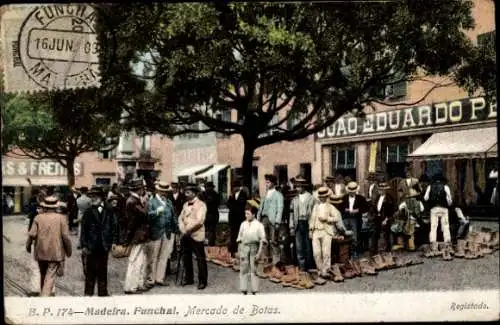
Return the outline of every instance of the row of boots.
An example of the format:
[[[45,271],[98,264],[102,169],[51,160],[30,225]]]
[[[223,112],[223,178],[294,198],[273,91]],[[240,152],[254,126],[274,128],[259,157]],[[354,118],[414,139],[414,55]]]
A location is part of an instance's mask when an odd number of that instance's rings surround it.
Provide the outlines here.
[[[225,246],[218,247],[217,245],[213,247],[205,247],[206,258],[207,262],[211,262],[220,266],[230,268],[228,267],[233,267],[238,264],[236,259],[232,258],[231,254]]]
[[[469,233],[466,239],[458,239],[454,250],[452,243],[439,243],[435,242],[424,248],[424,257],[431,258],[438,256],[442,256],[443,260],[450,261],[455,257],[458,258],[473,259],[480,258],[493,253],[494,251],[499,249],[499,241],[500,237],[498,231],[494,232],[490,231],[482,231],[478,232],[473,232]]]
[[[328,280],[335,282],[342,282],[346,279],[351,279],[360,276],[366,275],[373,276],[377,275],[379,271],[409,266],[424,263],[421,261],[417,261],[410,259],[406,259],[390,252],[386,252],[369,258],[364,258],[357,260],[348,260],[344,263],[335,263],[324,273],[314,270],[310,270],[307,272],[302,271],[296,266],[290,266],[278,267],[271,265],[265,266],[257,275],[264,279],[268,278],[271,282],[280,283],[285,287],[291,287],[299,289],[311,289],[318,285],[322,285],[326,284]]]

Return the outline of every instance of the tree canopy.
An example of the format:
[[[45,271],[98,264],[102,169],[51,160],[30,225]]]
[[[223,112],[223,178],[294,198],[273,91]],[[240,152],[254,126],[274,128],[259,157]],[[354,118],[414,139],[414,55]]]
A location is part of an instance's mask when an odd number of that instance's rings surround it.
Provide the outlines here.
[[[17,156],[29,157],[35,159],[49,159],[57,161],[68,170],[68,181],[70,187],[75,182],[74,168],[75,159],[82,153],[110,149],[117,145],[119,129],[118,122],[119,118],[113,117],[111,113],[106,114],[98,113],[103,109],[98,89],[83,89],[79,90],[70,90],[32,95],[17,95],[8,100],[3,110],[3,154],[8,153]]]
[[[104,10],[111,18],[107,27],[117,31],[116,40],[123,59],[130,58],[145,65],[148,73],[137,76],[139,80],[150,81],[153,86],[150,94],[130,107],[130,118],[137,128],[150,132],[157,132],[173,136],[185,133],[201,133],[214,131],[228,135],[241,135],[244,145],[243,166],[246,185],[250,184],[253,153],[257,148],[281,141],[291,141],[309,136],[334,123],[339,117],[348,112],[359,114],[366,105],[383,101],[379,90],[386,86],[436,75],[450,75],[471,55],[472,44],[463,31],[473,27],[474,23],[471,14],[472,1],[453,0],[449,1],[414,1],[335,3],[184,3],[168,4],[164,3],[103,6]],[[220,118],[227,110],[236,112],[237,119]]]

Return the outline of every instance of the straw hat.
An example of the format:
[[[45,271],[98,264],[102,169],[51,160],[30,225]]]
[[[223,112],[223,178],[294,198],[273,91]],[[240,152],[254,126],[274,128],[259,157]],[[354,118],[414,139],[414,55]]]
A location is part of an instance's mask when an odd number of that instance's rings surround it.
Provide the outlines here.
[[[331,203],[335,203],[336,204],[341,203],[344,196],[345,195],[340,194],[336,194],[332,192],[332,193],[329,198]]]
[[[256,209],[259,209],[260,205],[261,204],[254,199],[250,199],[252,200],[247,200],[247,202],[246,203],[248,207]]]
[[[307,185],[307,180],[300,176],[299,176],[295,178],[294,183],[296,186]]]
[[[392,188],[385,182],[382,182],[378,184],[379,188],[379,189],[384,190],[388,190]]]
[[[348,183],[347,186],[346,190],[351,193],[356,192],[358,189],[358,184],[356,182],[352,181]]]
[[[156,182],[155,187],[156,191],[161,192],[167,192],[171,190],[171,189],[168,183],[159,181],[160,182]]]
[[[406,197],[409,198],[415,197],[419,196],[419,192],[412,188],[410,188],[408,193]]]
[[[43,202],[40,203],[40,206],[45,208],[52,209],[57,209],[59,206],[59,201],[57,197],[53,195],[46,197]]]
[[[318,190],[318,197],[321,198],[325,198],[329,196],[330,194],[330,189],[327,187],[320,187]]]

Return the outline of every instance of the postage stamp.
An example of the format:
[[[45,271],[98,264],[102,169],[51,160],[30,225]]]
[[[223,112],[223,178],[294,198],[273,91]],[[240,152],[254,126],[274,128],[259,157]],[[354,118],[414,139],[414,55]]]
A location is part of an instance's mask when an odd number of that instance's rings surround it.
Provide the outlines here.
[[[52,4],[50,5],[34,5],[8,6],[2,18],[2,49],[4,53],[3,63],[4,67],[5,89],[8,92],[36,91],[93,87],[100,87],[99,55],[100,47],[95,27],[97,16],[95,9],[89,4]]]

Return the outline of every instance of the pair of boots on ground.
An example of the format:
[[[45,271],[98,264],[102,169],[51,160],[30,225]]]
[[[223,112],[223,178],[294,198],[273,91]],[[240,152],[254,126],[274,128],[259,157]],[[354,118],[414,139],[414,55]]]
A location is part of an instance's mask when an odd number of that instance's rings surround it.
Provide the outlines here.
[[[456,258],[461,258],[472,259],[479,258],[492,253],[499,248],[499,238],[500,240],[499,232],[492,232],[488,230],[478,232],[474,232],[470,233],[467,239],[458,239],[457,241],[456,250],[454,254]]]

